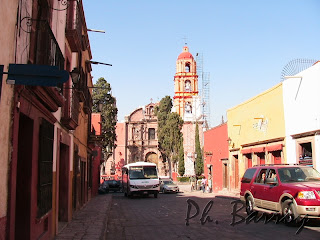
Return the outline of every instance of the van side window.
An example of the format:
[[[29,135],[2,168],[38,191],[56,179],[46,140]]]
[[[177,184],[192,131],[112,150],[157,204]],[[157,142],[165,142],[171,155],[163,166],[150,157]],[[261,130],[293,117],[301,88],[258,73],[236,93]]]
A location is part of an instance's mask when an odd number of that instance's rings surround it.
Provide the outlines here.
[[[260,183],[264,184],[265,182],[266,177],[267,169],[261,169],[254,182],[256,183]]]
[[[247,169],[241,181],[243,183],[250,183],[257,169],[255,168],[250,168],[248,169]]]

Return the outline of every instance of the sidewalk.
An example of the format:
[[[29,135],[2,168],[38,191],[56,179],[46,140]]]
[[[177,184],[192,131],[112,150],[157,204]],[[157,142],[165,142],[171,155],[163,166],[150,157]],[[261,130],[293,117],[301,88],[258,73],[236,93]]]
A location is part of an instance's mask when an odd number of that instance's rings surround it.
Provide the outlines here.
[[[199,190],[191,191],[191,184],[178,184],[180,191],[180,192],[198,194],[204,194],[208,196],[217,197],[240,198],[240,194],[239,191],[229,191],[225,189],[218,192],[210,193],[206,193],[208,192],[203,193],[202,190]]]
[[[103,240],[105,235],[106,227],[108,219],[108,213],[111,205],[112,199],[112,194],[104,194],[102,195],[98,195],[94,197],[81,209],[74,213],[73,218],[59,234],[54,238],[58,240],[71,239],[99,239]]]

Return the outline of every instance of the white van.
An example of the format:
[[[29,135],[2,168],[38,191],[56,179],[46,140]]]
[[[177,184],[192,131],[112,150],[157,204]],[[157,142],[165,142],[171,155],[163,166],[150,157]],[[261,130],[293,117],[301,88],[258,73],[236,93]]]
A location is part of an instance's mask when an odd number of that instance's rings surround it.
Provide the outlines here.
[[[153,194],[156,199],[160,189],[160,185],[157,166],[155,163],[143,162],[136,162],[125,165],[122,169],[122,177],[123,191],[126,196],[130,197],[135,194],[147,194],[145,195]]]

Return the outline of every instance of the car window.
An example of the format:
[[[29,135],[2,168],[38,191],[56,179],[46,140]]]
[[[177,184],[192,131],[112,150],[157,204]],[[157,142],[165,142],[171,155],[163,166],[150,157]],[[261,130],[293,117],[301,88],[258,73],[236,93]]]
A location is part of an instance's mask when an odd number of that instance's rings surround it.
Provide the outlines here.
[[[247,169],[241,181],[243,183],[250,183],[257,169],[255,168],[250,168],[248,169]]]
[[[265,184],[266,177],[267,171],[267,169],[261,169],[254,182],[257,183]]]
[[[267,173],[266,178],[266,182],[269,183],[275,183],[275,182],[277,183],[278,182],[277,178],[278,179],[277,177],[276,170],[271,168]]]
[[[320,174],[314,169],[310,167],[292,167],[290,168],[284,168],[278,169],[278,171],[281,182],[299,182],[316,181],[320,181]]]

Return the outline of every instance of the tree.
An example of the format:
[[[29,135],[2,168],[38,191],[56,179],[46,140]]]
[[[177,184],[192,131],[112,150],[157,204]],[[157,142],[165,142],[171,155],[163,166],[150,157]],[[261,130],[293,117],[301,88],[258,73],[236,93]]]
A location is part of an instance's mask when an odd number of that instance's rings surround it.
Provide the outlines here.
[[[198,123],[196,123],[195,138],[195,150],[196,154],[195,171],[196,175],[199,176],[204,172],[204,164],[202,156],[202,152],[200,144],[199,134],[199,130]]]
[[[162,98],[158,106],[156,107],[155,111],[158,121],[158,147],[164,161],[168,160],[170,169],[171,167],[171,163],[175,164],[178,160],[178,155],[181,143],[183,137],[181,131],[183,125],[183,121],[179,114],[171,112],[172,105],[172,101],[170,96],[165,96],[167,97]]]
[[[109,155],[116,146],[115,144],[116,138],[116,132],[115,132],[117,120],[117,114],[118,110],[116,106],[116,99],[112,96],[110,84],[103,78],[99,78],[97,82],[94,85],[93,92],[92,97],[93,95],[93,112],[100,112],[102,117],[102,140],[103,150],[104,154],[109,153]],[[99,107],[100,106],[103,108],[99,109]]]
[[[178,165],[178,172],[180,176],[183,176],[185,172],[184,156],[184,150],[183,143],[183,139],[181,139],[179,151],[178,162],[179,160]]]

